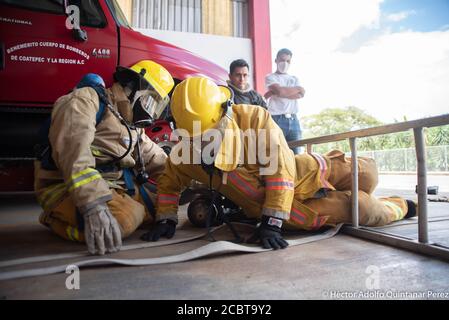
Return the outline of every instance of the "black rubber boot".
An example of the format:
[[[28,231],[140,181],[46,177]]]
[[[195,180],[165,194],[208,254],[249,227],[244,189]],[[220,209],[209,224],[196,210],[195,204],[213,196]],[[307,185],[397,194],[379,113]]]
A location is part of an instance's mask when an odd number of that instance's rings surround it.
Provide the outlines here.
[[[408,208],[408,210],[406,216],[405,215],[404,219],[408,219],[416,216],[417,214],[417,207],[415,203],[411,200],[406,200]]]

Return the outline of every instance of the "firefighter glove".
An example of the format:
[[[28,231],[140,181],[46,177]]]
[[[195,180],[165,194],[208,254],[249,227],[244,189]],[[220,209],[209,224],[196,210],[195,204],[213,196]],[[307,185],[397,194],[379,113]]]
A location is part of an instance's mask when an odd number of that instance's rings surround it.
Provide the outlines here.
[[[157,241],[159,240],[161,236],[168,238],[166,239],[170,239],[174,236],[176,229],[176,222],[172,221],[173,220],[165,219],[167,220],[162,220],[157,223],[153,228],[153,229],[146,233],[141,236],[141,240],[149,242],[152,241]]]
[[[262,221],[260,225],[256,230],[251,240],[257,240],[261,243],[263,248],[268,249],[274,249],[274,250],[287,248],[288,244],[282,237],[281,234],[282,220],[273,217],[263,216]]]
[[[117,221],[110,211],[106,204],[100,204],[82,213],[83,213],[84,221],[84,230],[86,242],[89,253],[103,255],[106,253],[112,253],[120,250],[122,243],[120,228]]]

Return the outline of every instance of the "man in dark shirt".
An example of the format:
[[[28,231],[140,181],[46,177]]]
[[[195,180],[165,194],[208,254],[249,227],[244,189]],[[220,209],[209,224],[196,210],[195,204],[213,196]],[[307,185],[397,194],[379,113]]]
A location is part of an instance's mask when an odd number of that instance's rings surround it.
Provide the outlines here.
[[[266,109],[267,107],[266,103],[264,99],[259,93],[252,89],[248,82],[249,72],[249,66],[247,62],[243,59],[239,59],[232,62],[230,66],[230,72],[229,76],[228,85],[232,90],[234,94],[234,104],[244,104],[257,105],[262,107]]]

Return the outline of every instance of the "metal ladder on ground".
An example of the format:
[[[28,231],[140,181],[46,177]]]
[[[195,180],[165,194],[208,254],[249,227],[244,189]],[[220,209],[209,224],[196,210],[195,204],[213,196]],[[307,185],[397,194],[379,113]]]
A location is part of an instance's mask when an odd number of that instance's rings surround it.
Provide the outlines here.
[[[449,114],[393,124],[392,124],[325,136],[295,141],[289,143],[289,147],[296,147],[305,146],[308,153],[312,153],[313,145],[339,141],[348,139],[350,144],[352,163],[352,224],[344,227],[343,232],[349,235],[381,243],[414,252],[442,259],[449,261],[449,247],[434,243],[429,241],[428,224],[427,187],[426,148],[423,129],[433,127],[441,126],[449,124]],[[414,135],[417,163],[418,187],[418,240],[413,240],[409,238],[383,232],[367,227],[359,226],[358,185],[357,139],[373,136],[389,134],[401,132],[413,129]]]

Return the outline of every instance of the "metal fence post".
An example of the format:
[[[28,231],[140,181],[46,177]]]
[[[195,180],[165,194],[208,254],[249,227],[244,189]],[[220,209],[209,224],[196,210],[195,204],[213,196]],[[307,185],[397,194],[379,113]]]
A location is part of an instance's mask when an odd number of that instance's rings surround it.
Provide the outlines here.
[[[448,165],[449,159],[447,157],[447,147],[449,146],[444,146],[444,167],[445,171],[448,171]]]
[[[306,151],[308,154],[312,154],[313,152],[313,145],[311,144],[307,144],[306,147]]]
[[[405,162],[404,171],[407,172],[408,172],[408,160],[407,153],[408,149],[404,149],[404,164]]]
[[[418,187],[418,214],[419,242],[424,243],[428,243],[428,225],[427,202],[427,179],[426,156],[425,140],[424,138],[423,127],[419,128],[415,128],[414,131],[415,144],[417,161]]]
[[[354,228],[359,228],[359,217],[358,194],[358,168],[357,153],[357,149],[356,138],[350,138],[350,143],[352,162],[352,188],[351,192],[352,204],[352,224]]]

